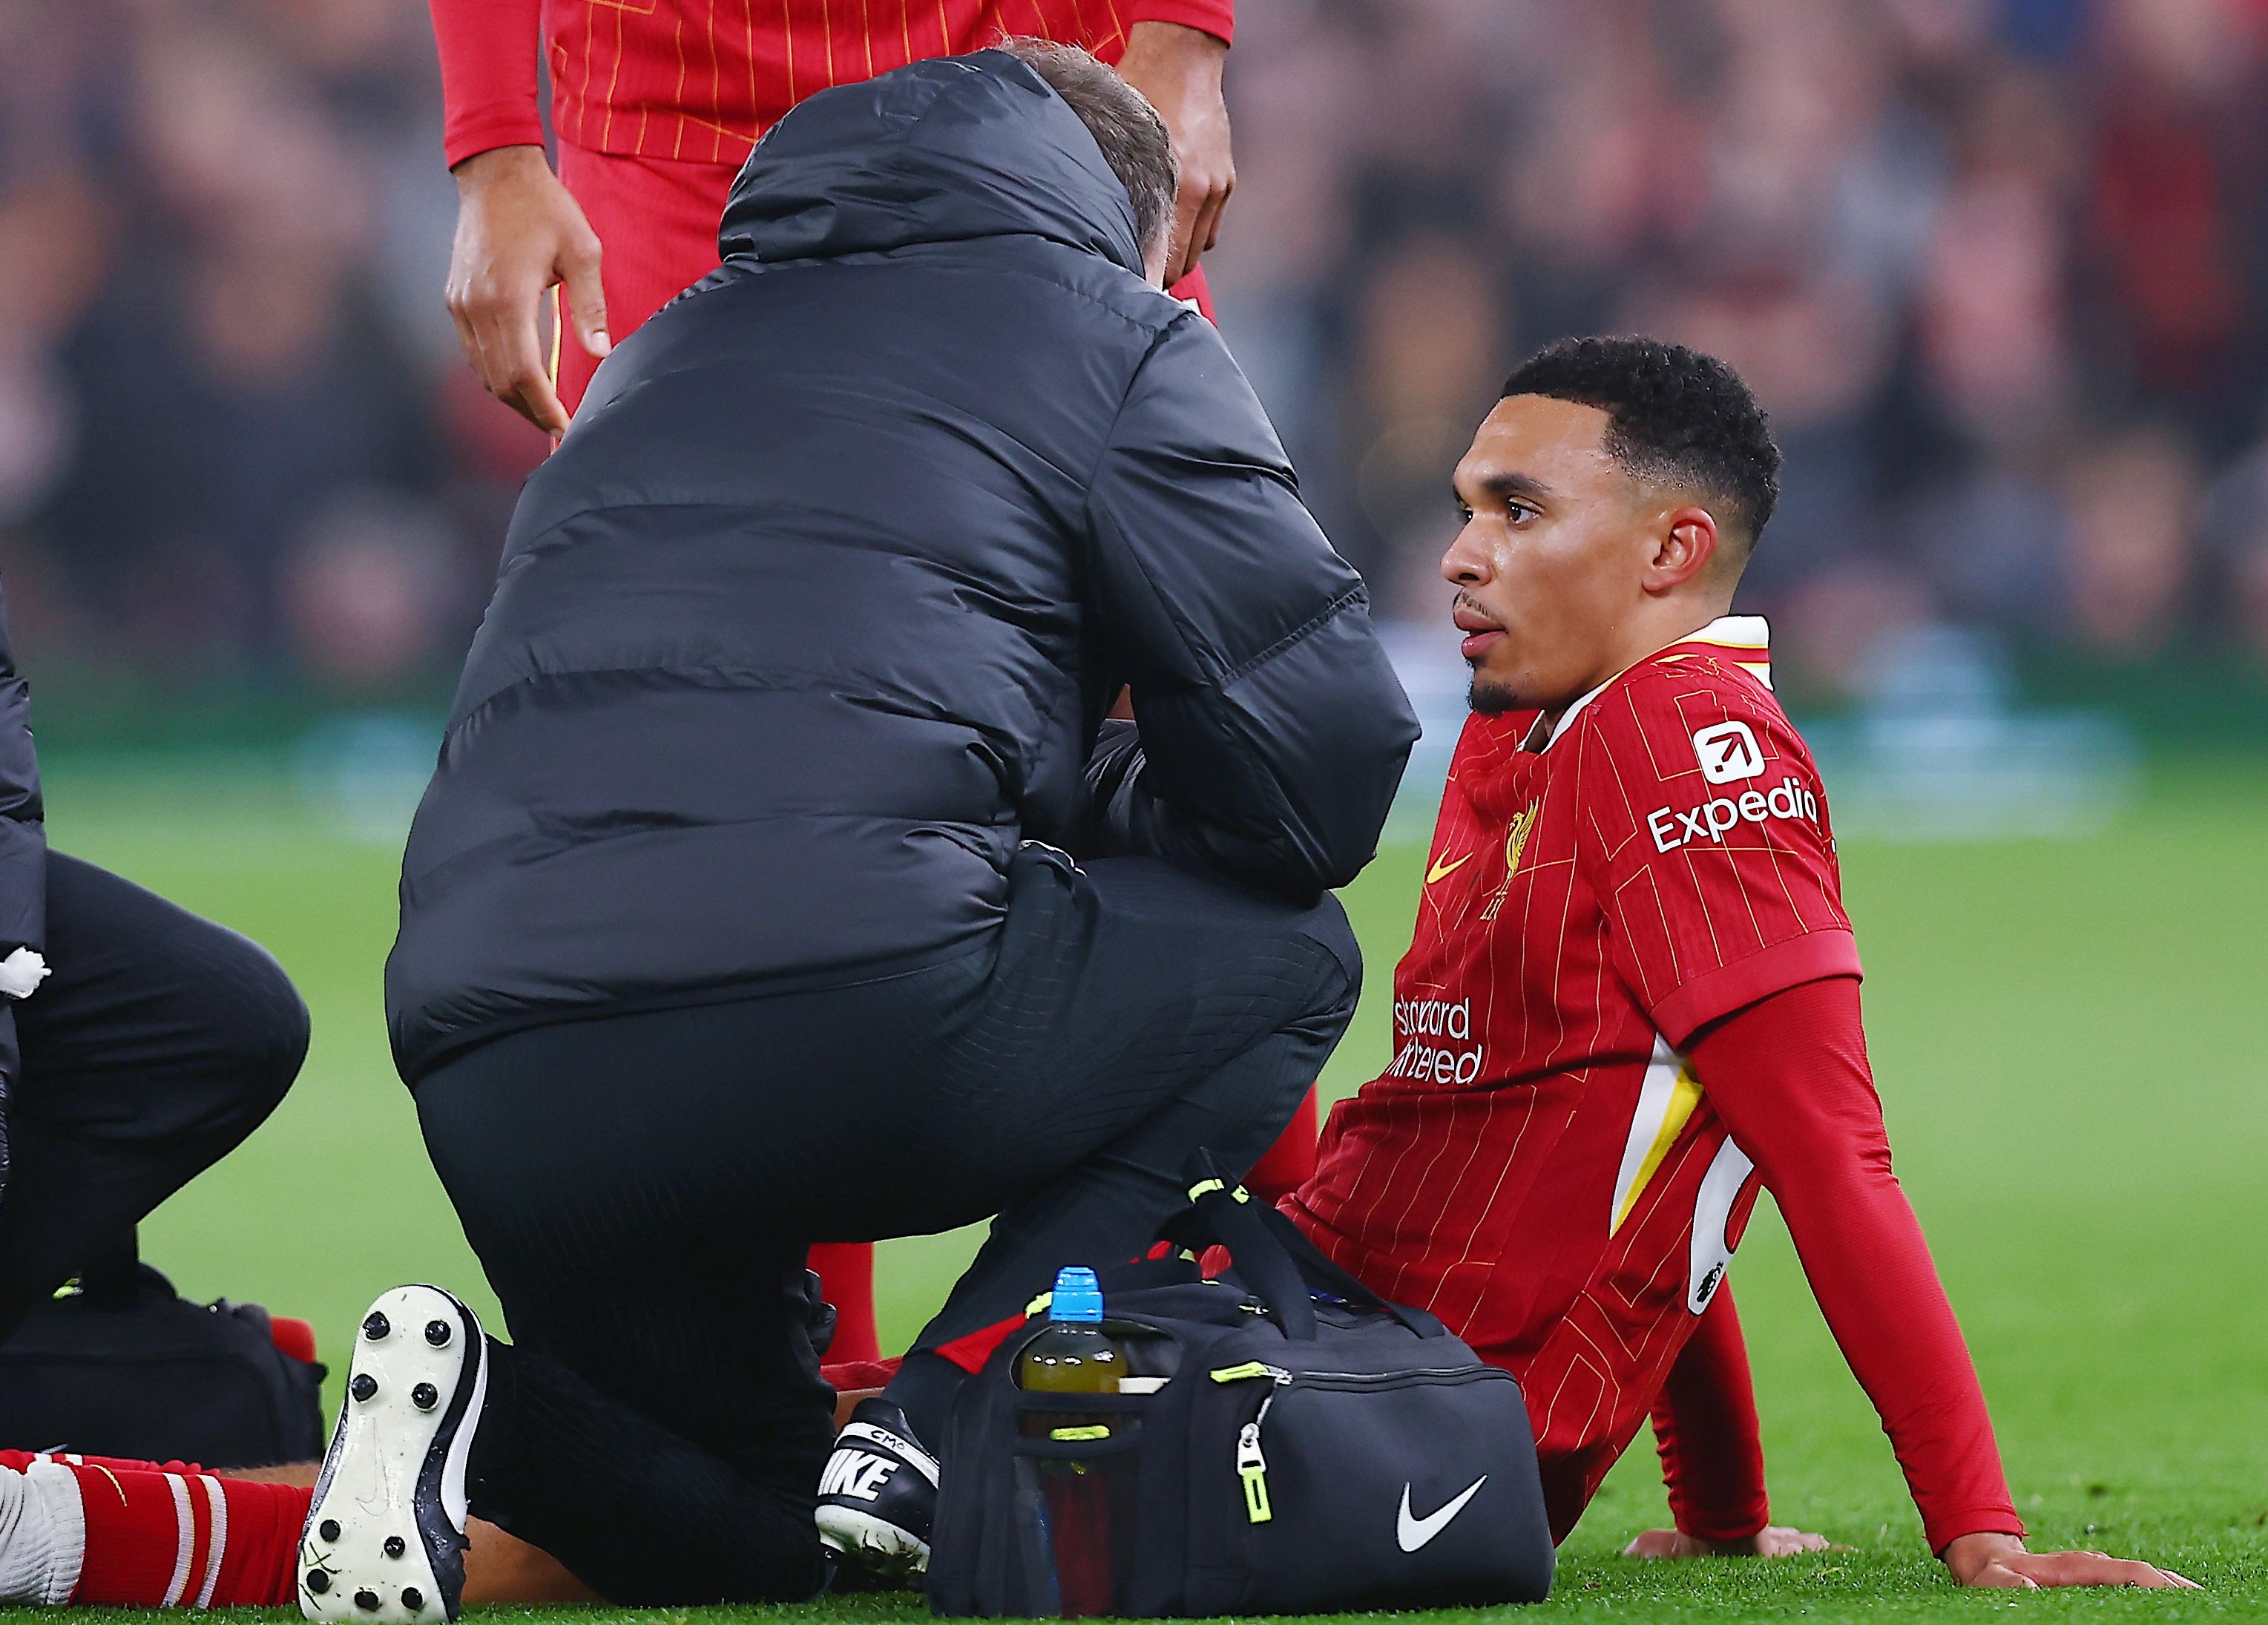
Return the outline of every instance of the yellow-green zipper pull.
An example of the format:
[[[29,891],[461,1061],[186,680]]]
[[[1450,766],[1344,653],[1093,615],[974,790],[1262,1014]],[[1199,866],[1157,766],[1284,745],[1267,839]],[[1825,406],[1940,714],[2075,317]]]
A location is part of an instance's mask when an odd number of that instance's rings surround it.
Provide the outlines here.
[[[1244,1425],[1238,1438],[1236,1466],[1243,1488],[1248,1522],[1256,1525],[1272,1520],[1266,1476],[1266,1464],[1261,1445],[1259,1425],[1256,1422]]]

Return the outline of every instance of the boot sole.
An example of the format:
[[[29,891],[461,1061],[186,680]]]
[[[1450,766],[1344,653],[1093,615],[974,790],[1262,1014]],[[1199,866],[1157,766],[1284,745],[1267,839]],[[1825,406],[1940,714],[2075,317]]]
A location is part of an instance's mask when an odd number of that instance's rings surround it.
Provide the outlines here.
[[[298,1597],[308,1621],[433,1625],[459,1617],[464,1579],[467,1462],[485,1395],[488,1356],[479,1323],[468,1307],[438,1288],[410,1285],[380,1295],[357,1333],[346,1397],[301,1537]]]

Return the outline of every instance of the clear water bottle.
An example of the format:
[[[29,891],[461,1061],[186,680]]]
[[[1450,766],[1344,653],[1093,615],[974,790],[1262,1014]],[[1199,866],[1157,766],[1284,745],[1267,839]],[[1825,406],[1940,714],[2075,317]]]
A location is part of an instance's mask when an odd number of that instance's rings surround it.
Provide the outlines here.
[[[1104,1302],[1094,1271],[1081,1266],[1060,1269],[1051,1296],[1047,1326],[1028,1342],[1017,1358],[1016,1380],[1024,1391],[1064,1395],[1064,1408],[1025,1411],[1020,1423],[1024,1435],[1060,1444],[1101,1443],[1112,1437],[1114,1414],[1078,1408],[1077,1397],[1117,1394],[1124,1365],[1116,1342],[1101,1330]],[[1113,1611],[1113,1547],[1109,1486],[1098,1463],[1068,1453],[1041,1458],[1037,1465],[1063,1616],[1103,1615]]]

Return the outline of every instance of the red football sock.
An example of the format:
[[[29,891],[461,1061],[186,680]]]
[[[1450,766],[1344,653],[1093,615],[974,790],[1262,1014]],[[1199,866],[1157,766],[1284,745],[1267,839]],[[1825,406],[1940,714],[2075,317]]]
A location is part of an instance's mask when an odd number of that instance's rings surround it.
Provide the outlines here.
[[[808,1264],[821,1277],[822,1296],[836,1308],[836,1326],[826,1358],[834,1363],[865,1362],[880,1358],[873,1293],[873,1247],[869,1243],[821,1244],[810,1248]]]
[[[902,1363],[902,1356],[892,1356],[878,1360],[850,1362],[828,1361],[821,1366],[821,1378],[839,1393],[884,1387],[895,1376]]]
[[[158,1462],[136,1459],[122,1459],[53,1452],[33,1452],[16,1451],[0,1451],[0,1466],[22,1471],[36,1461],[55,1461],[69,1465],[106,1467],[117,1471],[169,1473],[196,1474],[205,1471],[200,1465],[175,1460]]]
[[[210,1474],[73,1462],[85,1519],[85,1554],[71,1603],[136,1606],[270,1607],[290,1603],[296,1596],[296,1552],[313,1491],[309,1488],[225,1479]]]
[[[1278,1137],[1246,1177],[1244,1183],[1256,1195],[1271,1205],[1313,1177],[1316,1168],[1319,1114],[1318,1095],[1312,1087],[1297,1112]]]

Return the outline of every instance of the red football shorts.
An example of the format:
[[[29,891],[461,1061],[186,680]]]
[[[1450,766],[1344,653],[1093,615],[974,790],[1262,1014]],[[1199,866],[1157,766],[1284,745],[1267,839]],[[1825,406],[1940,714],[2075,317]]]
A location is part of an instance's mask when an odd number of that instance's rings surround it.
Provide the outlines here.
[[[580,205],[602,246],[601,275],[611,338],[618,343],[688,285],[718,264],[717,240],[721,214],[740,166],[597,153],[563,141],[557,157],[559,177]],[[570,310],[562,290],[562,322],[554,371],[560,398],[571,413],[578,406],[597,365],[565,325]],[[1172,289],[1175,297],[1193,301],[1210,320],[1213,313],[1202,268]]]

